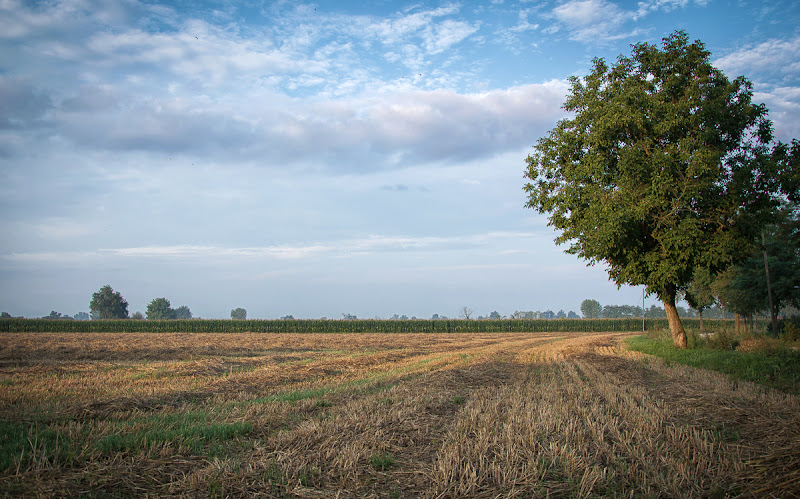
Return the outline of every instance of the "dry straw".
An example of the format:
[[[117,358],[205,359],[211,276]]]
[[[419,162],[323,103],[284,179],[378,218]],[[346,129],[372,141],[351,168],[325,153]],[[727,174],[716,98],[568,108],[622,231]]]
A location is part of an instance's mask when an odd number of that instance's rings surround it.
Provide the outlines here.
[[[0,493],[7,495],[168,495],[202,497],[280,496],[313,497],[449,497],[645,496],[686,497],[727,496],[790,497],[800,495],[800,402],[794,397],[704,371],[664,362],[625,350],[622,341],[627,334],[566,333],[384,334],[67,334],[0,334],[0,414],[12,459],[0,474]]]

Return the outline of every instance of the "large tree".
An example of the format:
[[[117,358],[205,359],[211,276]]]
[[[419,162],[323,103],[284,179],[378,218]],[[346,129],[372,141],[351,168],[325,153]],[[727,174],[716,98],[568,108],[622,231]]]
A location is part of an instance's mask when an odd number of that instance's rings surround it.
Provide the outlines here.
[[[122,297],[120,293],[113,290],[110,285],[105,285],[97,292],[93,294],[90,304],[90,315],[92,320],[117,319],[124,319],[128,318],[128,302]]]
[[[772,130],[765,106],[752,103],[752,85],[744,76],[731,80],[710,64],[710,54],[701,42],[690,43],[686,32],[677,32],[664,39],[662,48],[646,43],[634,45],[630,58],[622,56],[611,67],[602,59],[595,59],[592,72],[584,78],[570,77],[571,90],[563,107],[575,117],[563,120],[534,146],[536,152],[527,158],[527,207],[549,214],[549,224],[561,232],[555,242],[569,244],[567,252],[608,267],[610,278],[618,285],[643,285],[663,302],[675,346],[685,348],[688,342],[675,305],[677,295],[690,284],[695,268],[704,267],[714,274],[742,258],[748,251],[751,239],[775,204],[779,168],[787,166],[786,157],[776,160],[771,148]]]

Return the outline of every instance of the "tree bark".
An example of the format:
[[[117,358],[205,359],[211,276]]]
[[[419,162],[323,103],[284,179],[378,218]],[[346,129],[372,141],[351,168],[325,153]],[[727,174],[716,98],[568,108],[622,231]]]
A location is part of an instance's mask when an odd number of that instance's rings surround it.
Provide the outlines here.
[[[666,313],[671,334],[675,347],[685,349],[688,347],[687,336],[681,321],[678,315],[675,303],[677,291],[676,287],[670,287],[662,299]]]
[[[735,323],[735,329],[737,337],[740,336],[740,317],[737,311],[734,313]]]
[[[699,313],[700,325],[700,333],[703,333],[704,331],[703,313],[702,308],[697,312]]]

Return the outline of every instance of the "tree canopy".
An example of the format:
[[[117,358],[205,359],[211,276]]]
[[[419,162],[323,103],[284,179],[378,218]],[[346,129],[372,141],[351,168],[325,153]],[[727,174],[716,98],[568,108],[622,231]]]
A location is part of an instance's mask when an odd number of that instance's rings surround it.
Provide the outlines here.
[[[611,67],[602,59],[595,59],[592,72],[584,78],[570,77],[571,88],[563,107],[575,116],[563,120],[534,146],[535,152],[527,158],[527,207],[549,214],[549,224],[561,232],[555,242],[570,244],[566,251],[594,263],[607,264],[610,278],[618,285],[643,285],[663,301],[675,345],[686,348],[686,336],[675,306],[676,296],[690,284],[695,269],[702,266],[715,274],[745,257],[751,247],[752,238],[783,197],[790,194],[794,177],[791,167],[799,148],[772,144],[772,129],[765,106],[752,103],[752,85],[744,76],[730,80],[710,63],[710,54],[699,40],[689,44],[688,35],[680,30],[663,40],[662,48],[646,43],[634,45],[630,58],[622,56]]]
[[[700,319],[700,331],[702,332],[704,328],[703,315],[703,311],[707,308],[711,307],[717,301],[712,286],[715,279],[710,273],[708,268],[698,267],[693,274],[692,280],[687,287],[684,293],[684,297],[689,306],[698,311]]]
[[[192,319],[193,315],[189,307],[185,305],[183,305],[175,309],[175,319]]]
[[[789,306],[800,308],[800,206],[796,203],[788,203],[779,210],[776,222],[766,226],[761,237],[757,239],[758,245],[750,257],[720,274],[713,284],[713,289],[722,303],[728,308],[746,316],[769,310],[771,300],[774,308],[773,315],[783,308]],[[769,284],[767,278],[767,267],[770,275]],[[773,294],[770,301],[770,289]]]
[[[105,285],[97,292],[92,295],[92,299],[90,303],[90,313],[91,319],[97,320],[112,319],[124,319],[128,318],[128,302],[122,297],[120,293],[113,290],[110,285]]]
[[[597,318],[601,317],[603,309],[599,301],[592,299],[584,299],[581,304],[580,307],[583,317],[588,319]]]
[[[176,311],[172,308],[169,300],[163,297],[154,299],[148,304],[145,314],[148,320],[167,320],[176,318]]]
[[[247,311],[243,308],[239,307],[231,310],[231,319],[241,320],[245,320],[247,316]]]

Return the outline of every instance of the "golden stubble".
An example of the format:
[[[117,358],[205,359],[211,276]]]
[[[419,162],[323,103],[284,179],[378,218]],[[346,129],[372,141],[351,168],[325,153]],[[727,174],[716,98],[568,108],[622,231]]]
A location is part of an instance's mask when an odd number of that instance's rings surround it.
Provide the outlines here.
[[[43,445],[28,463],[0,474],[0,483],[26,495],[73,495],[88,492],[190,496],[403,497],[690,496],[727,495],[790,496],[800,494],[800,403],[797,398],[705,371],[667,363],[623,348],[625,334],[519,334],[389,335],[142,334],[0,335],[0,412],[5,420],[47,427],[81,446],[71,465],[46,457]],[[166,418],[202,412],[208,423],[247,423],[253,428],[247,435],[222,444],[224,452],[197,451],[179,442],[160,442],[139,450],[103,453],[95,445],[100,439],[146,429],[154,417]]]

